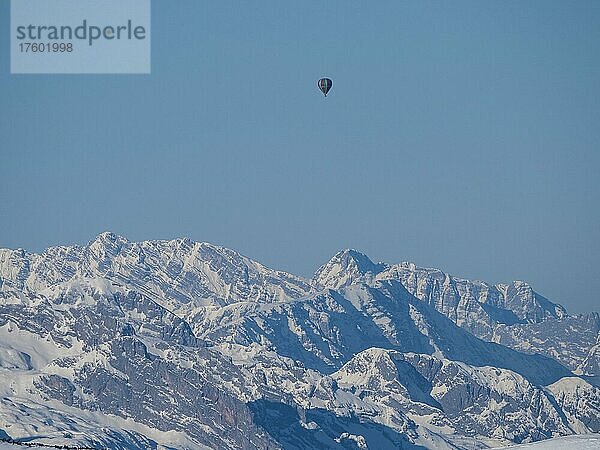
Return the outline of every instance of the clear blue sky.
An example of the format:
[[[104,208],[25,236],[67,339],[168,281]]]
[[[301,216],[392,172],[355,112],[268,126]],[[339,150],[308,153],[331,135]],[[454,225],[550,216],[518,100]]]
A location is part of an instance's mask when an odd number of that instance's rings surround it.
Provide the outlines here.
[[[572,312],[599,310],[600,294],[600,1],[407,2],[389,1],[366,2],[154,0],[153,4],[152,75],[88,76],[10,75],[8,48],[9,1],[0,1],[0,246],[38,251],[55,244],[85,243],[106,229],[136,240],[185,236],[230,247],[272,266],[308,276],[335,251],[349,247],[360,249],[376,260],[394,262],[409,260],[462,276],[495,282],[524,279],[549,298],[562,303]],[[327,100],[316,89],[316,80],[325,73],[335,82]]]

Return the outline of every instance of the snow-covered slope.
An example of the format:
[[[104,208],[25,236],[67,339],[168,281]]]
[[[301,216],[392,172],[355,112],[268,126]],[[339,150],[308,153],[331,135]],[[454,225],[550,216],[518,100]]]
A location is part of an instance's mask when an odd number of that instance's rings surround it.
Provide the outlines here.
[[[309,280],[266,267],[229,249],[183,239],[134,243],[112,233],[103,233],[85,246],[53,247],[38,255],[19,250],[0,250],[0,437],[106,448],[370,448],[476,448],[598,430],[598,389],[588,382],[596,374],[597,316],[574,318],[521,282],[497,286],[463,280],[409,264],[391,265],[374,262],[356,250],[339,252]],[[529,353],[541,352],[554,357],[523,353],[488,340],[501,342]],[[559,337],[548,331],[548,325],[565,330]],[[561,361],[587,378],[581,378],[556,361]]]
[[[590,376],[600,376],[600,331],[598,331],[597,336],[596,343],[590,348],[583,361],[577,369],[579,373]]]
[[[600,435],[596,434],[591,434],[587,435],[579,435],[556,438],[534,443],[507,447],[507,449],[516,450],[596,450],[600,448]]]
[[[210,244],[193,242],[187,238],[168,241],[147,241],[135,243],[109,232],[104,232],[84,247],[53,247],[40,254],[30,254],[22,250],[0,250],[0,285],[2,290],[13,289],[26,292],[39,292],[50,286],[77,278],[101,278],[132,287],[142,293],[154,296],[168,308],[183,318],[193,321],[196,313],[207,308],[227,305],[242,301],[264,302],[281,301],[301,297],[312,289],[307,281],[284,272],[272,270],[231,250]]]
[[[22,450],[23,448],[27,448],[37,450],[43,449],[48,450],[48,447],[41,446],[33,444],[31,446],[25,447],[22,446],[17,444],[12,444],[8,442],[4,442],[0,441],[0,450]]]
[[[380,281],[399,281],[410,294],[433,307],[461,327],[482,339],[499,343],[526,353],[541,353],[557,360],[573,371],[584,364],[588,375],[600,374],[597,364],[598,359],[591,349],[598,339],[600,328],[600,316],[596,313],[583,316],[568,316],[565,309],[535,292],[528,283],[520,281],[495,285],[479,281],[472,281],[452,276],[438,269],[424,268],[408,262],[397,264],[374,263],[365,255],[355,250],[347,250],[338,253],[317,271],[313,281],[317,285],[336,289],[359,282],[370,284]]]
[[[553,397],[542,388],[531,384],[518,373],[494,367],[475,367],[438,357],[378,349],[370,349],[357,355],[332,376],[340,386],[354,392],[362,399],[387,409],[391,416],[396,409],[404,410],[411,419],[446,432],[520,442],[541,439],[557,434],[568,434],[572,432],[571,425],[555,402]]]
[[[594,386],[580,378],[570,377],[566,377],[549,386],[548,389],[554,397],[562,410],[572,423],[574,429],[578,432],[585,432],[586,429],[596,431],[600,430],[600,388]]]
[[[228,378],[236,376],[237,369],[218,353],[205,349],[193,334],[188,324],[145,295],[113,285],[105,280],[76,279],[44,290],[44,294],[21,298],[15,298],[0,307],[0,342],[5,354],[20,356],[9,358],[29,362],[10,369],[0,369],[2,403],[9,425],[3,430],[15,440],[40,431],[40,426],[23,417],[33,417],[29,410],[40,411],[40,405],[56,410],[58,429],[46,426],[47,432],[37,436],[54,440],[69,416],[86,417],[88,412],[99,412],[133,421],[158,431],[181,433],[190,441],[213,448],[237,448],[241,444],[253,447],[268,447],[273,443],[253,422],[248,406],[220,387]],[[101,422],[106,419],[94,417],[72,427],[76,433],[85,435],[86,443],[93,444],[109,438],[97,432],[97,420]],[[124,439],[131,431],[126,428],[111,431],[115,439],[128,441],[128,448],[148,448],[146,443],[134,444],[141,438]],[[43,423],[49,419],[45,413],[39,419]],[[224,416],[231,417],[231,424],[224,420]]]

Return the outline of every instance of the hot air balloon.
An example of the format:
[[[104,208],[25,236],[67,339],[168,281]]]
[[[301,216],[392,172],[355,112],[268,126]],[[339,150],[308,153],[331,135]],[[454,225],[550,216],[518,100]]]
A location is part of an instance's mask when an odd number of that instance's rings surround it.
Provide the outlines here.
[[[325,77],[318,80],[318,86],[321,91],[324,95],[326,97],[328,93],[332,86],[332,80],[328,78]]]

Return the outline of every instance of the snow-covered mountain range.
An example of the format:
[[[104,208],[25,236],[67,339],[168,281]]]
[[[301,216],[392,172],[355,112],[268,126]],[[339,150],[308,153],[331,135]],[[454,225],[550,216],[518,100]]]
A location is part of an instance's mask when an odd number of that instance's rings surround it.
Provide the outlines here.
[[[553,437],[600,432],[600,318],[596,313],[574,317],[521,281],[497,285],[457,278],[436,269],[420,268],[411,263],[375,263],[355,249],[338,252],[309,279],[271,269],[232,250],[187,239],[135,243],[112,233],[102,233],[86,246],[52,247],[40,254],[0,248],[0,439],[118,449],[172,448],[177,449],[214,448],[218,449],[403,448],[470,449],[538,441]]]

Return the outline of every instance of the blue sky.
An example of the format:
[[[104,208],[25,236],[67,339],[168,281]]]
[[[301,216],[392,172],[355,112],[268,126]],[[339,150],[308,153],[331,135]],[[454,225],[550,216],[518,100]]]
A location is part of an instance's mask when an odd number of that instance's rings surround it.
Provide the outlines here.
[[[358,248],[377,260],[396,262],[404,260],[441,268],[456,275],[495,282],[524,279],[549,298],[564,304],[571,312],[598,311],[600,235],[600,2],[507,1],[499,2],[355,2],[237,1],[157,0],[152,3],[152,75],[10,75],[8,48],[9,2],[1,2],[0,65],[0,246],[38,251],[50,245],[86,242],[106,229],[136,240],[185,236],[231,247],[268,265],[308,276],[339,248]],[[327,100],[317,91],[316,80],[325,73],[333,79],[333,88]]]

